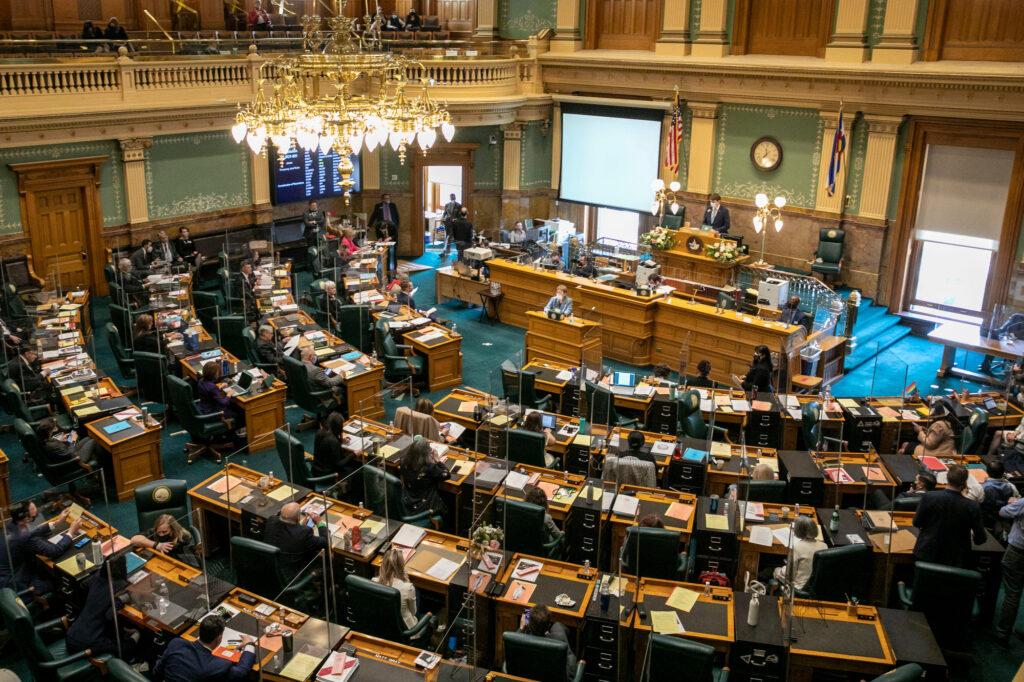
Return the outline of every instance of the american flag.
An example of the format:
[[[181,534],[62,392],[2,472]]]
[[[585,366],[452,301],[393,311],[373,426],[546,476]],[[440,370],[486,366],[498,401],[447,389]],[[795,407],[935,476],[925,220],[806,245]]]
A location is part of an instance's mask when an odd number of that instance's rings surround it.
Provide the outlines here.
[[[678,87],[676,86],[673,105],[671,124],[667,132],[666,142],[665,167],[673,173],[677,173],[679,168],[679,149],[683,135],[683,115],[681,109]]]
[[[838,124],[836,130],[833,141],[828,174],[828,182],[826,190],[829,197],[833,196],[836,186],[837,180],[841,170],[843,158],[846,147],[846,137],[843,118],[842,103],[839,112]]]

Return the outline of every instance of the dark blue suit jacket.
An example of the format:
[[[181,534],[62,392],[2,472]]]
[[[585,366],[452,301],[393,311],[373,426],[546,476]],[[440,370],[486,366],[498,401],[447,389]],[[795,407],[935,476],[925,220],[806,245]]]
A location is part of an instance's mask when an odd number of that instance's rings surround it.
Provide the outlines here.
[[[152,676],[154,680],[169,682],[222,682],[241,681],[247,678],[256,659],[255,653],[247,650],[242,653],[238,663],[232,663],[215,655],[198,641],[190,642],[181,638],[176,638],[169,643],[163,656],[157,661]]]
[[[33,586],[42,591],[48,591],[49,584],[45,578],[36,574],[38,562],[37,554],[53,559],[61,555],[71,546],[72,538],[64,534],[56,545],[47,540],[54,533],[48,524],[41,525],[34,529],[23,531],[11,521],[6,527],[7,542],[0,542],[0,587],[10,587],[18,591]]]
[[[712,221],[712,210],[710,205],[705,209],[702,225],[708,225],[721,233],[727,233],[730,227],[730,217],[728,209],[723,205],[720,206]]]

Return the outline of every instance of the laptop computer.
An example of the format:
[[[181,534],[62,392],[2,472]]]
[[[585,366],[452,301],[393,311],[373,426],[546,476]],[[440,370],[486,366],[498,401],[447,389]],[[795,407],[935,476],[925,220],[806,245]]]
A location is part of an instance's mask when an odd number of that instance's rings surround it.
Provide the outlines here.
[[[637,378],[636,374],[628,372],[613,372],[611,383],[613,386],[626,387],[635,387],[637,382]]]
[[[556,416],[552,414],[547,414],[545,413],[541,415],[542,428],[555,429],[557,424]]]

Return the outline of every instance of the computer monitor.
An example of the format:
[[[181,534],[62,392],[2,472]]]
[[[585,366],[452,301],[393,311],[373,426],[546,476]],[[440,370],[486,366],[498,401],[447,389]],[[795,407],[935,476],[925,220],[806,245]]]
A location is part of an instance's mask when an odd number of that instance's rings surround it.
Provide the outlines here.
[[[541,419],[542,427],[548,429],[555,429],[557,424],[555,415],[549,414],[542,414]]]
[[[237,385],[239,389],[244,390],[248,390],[252,384],[253,380],[252,375],[247,371],[241,374],[238,378]]]
[[[612,385],[622,387],[634,387],[637,382],[636,374],[628,372],[612,372]]]

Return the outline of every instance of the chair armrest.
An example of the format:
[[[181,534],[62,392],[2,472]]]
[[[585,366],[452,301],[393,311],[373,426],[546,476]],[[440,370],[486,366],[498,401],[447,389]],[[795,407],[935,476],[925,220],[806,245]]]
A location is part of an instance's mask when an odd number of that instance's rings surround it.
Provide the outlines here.
[[[912,590],[908,589],[904,581],[899,581],[897,586],[898,588],[898,596],[905,610],[909,609],[912,604]]]
[[[300,579],[291,583],[283,590],[283,594],[295,594],[300,592],[308,586],[319,575],[314,571],[309,571]]]
[[[713,425],[711,427],[713,431],[721,434],[725,437],[725,441],[730,444],[733,444],[729,436],[728,429],[724,427]]]
[[[318,476],[307,475],[307,482],[313,486],[323,484],[332,484],[338,481],[339,474],[337,472]]]
[[[542,544],[548,557],[553,558],[557,558],[555,555],[555,551],[562,543],[565,537],[565,533],[563,532],[549,542]]]
[[[418,639],[428,632],[428,628],[432,627],[435,622],[436,624],[436,619],[432,613],[428,612],[422,616],[416,624],[411,628],[402,632],[404,638],[411,640]]]
[[[585,667],[585,660],[578,660],[575,673],[572,679],[572,682],[581,682],[583,678]]]
[[[843,440],[835,437],[823,436],[822,440],[827,443],[832,443],[840,447],[840,451],[844,451],[843,449],[848,446],[848,441]]]
[[[59,617],[34,625],[35,632],[41,636],[45,633],[51,631],[56,630],[61,632],[66,631],[66,626],[63,617]]]
[[[201,422],[207,423],[211,423],[222,420],[224,414],[223,411],[219,411],[212,413],[204,414],[196,413],[196,419]]]
[[[721,670],[718,677],[718,682],[728,682],[729,675],[730,671],[728,667],[724,666]]]
[[[428,510],[416,514],[402,517],[402,522],[417,526],[426,528],[430,527],[432,517],[430,511]]]
[[[47,404],[43,404],[29,405],[26,403],[30,416],[35,420],[45,419],[47,417],[51,414]],[[25,394],[21,393],[24,399]],[[38,412],[40,416],[36,416]]]
[[[542,397],[537,400],[537,409],[544,411],[548,411],[548,407],[552,397],[550,394]]]
[[[44,662],[37,662],[37,665],[43,670],[54,670],[78,661],[89,659],[91,656],[91,651],[87,649],[85,650],[57,660]]]
[[[315,398],[333,397],[333,391],[330,387],[325,389],[315,390],[310,390],[310,395]]]

